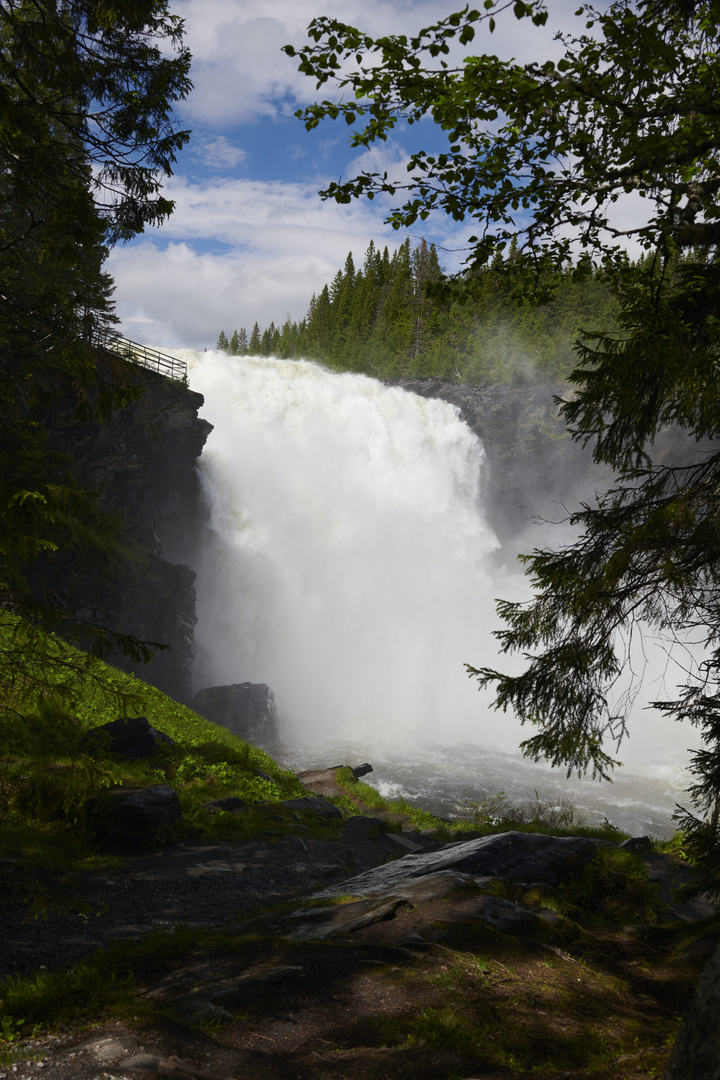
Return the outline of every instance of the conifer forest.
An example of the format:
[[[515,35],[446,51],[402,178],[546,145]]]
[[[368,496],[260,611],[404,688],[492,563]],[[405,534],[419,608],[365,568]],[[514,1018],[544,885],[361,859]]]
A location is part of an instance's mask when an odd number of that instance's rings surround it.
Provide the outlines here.
[[[273,355],[283,358],[303,357],[317,360],[333,370],[360,372],[380,379],[429,376],[474,384],[520,384],[532,381],[562,381],[573,367],[573,344],[579,330],[607,330],[614,324],[615,303],[599,273],[571,267],[540,283],[553,297],[545,306],[520,303],[506,263],[514,258],[514,251],[487,268],[449,281],[443,273],[436,247],[423,241],[413,247],[409,238],[392,254],[370,242],[361,267],[356,266],[351,252],[330,283],[310,299],[306,316],[298,323],[288,317],[282,326],[238,328],[229,336],[221,330],[216,347],[231,354]]]

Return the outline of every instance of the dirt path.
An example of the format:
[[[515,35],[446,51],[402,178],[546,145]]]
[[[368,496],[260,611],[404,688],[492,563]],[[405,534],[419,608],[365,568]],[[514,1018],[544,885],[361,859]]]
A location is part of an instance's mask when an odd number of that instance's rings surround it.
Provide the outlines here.
[[[503,933],[482,917],[487,894],[474,885],[413,902],[378,899],[319,909],[305,902],[252,918],[236,920],[196,940],[179,939],[176,954],[147,955],[131,967],[136,988],[128,1006],[88,1028],[38,1037],[17,1046],[16,1069],[5,1069],[8,1080],[126,1080],[164,1076],[217,1080],[506,1080],[533,1076],[534,1080],[647,1080],[661,1074],[673,1033],[718,930],[717,919],[691,925],[675,919],[659,929],[635,924],[631,890],[614,883],[606,901],[617,925],[581,926],[565,918],[544,933],[536,919],[527,933]],[[198,846],[132,860],[130,892],[145,881],[162,890],[186,880],[190,890],[249,872],[251,852]],[[276,872],[284,855],[277,845],[259,845],[252,865],[257,874]],[[330,867],[341,844],[320,842],[316,854]],[[517,885],[512,901],[537,911],[537,898]],[[42,1055],[42,1068],[29,1060]]]

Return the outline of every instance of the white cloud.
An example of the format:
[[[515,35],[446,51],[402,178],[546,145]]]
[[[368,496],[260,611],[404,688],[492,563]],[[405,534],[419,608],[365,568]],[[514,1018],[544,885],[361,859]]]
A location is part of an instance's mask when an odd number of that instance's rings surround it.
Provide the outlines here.
[[[400,196],[341,206],[320,201],[316,191],[327,184],[327,175],[300,183],[281,182],[267,168],[263,179],[229,177],[199,184],[177,174],[164,185],[164,195],[176,201],[176,210],[159,234],[149,230],[145,241],[112,251],[108,267],[117,282],[117,307],[125,332],[135,339],[202,348],[214,345],[219,331],[283,321],[289,312],[294,320],[304,316],[310,296],[334,276],[350,249],[359,262],[370,240],[394,247],[406,237],[383,225],[383,217]],[[218,174],[241,166],[251,147],[254,176],[262,176],[264,144],[272,149],[273,124],[260,144],[245,142],[240,125],[283,114],[316,96],[313,81],[297,73],[297,63],[280,52],[285,42],[305,43],[307,23],[325,13],[375,34],[413,33],[462,7],[457,0],[173,0],[173,10],[186,19],[187,42],[194,55],[192,74],[196,90],[178,112],[195,127],[189,151]],[[474,51],[486,50],[523,60],[557,51],[550,29],[540,30],[508,13],[499,19],[496,34],[478,33]],[[440,255],[451,271],[461,266],[469,229],[439,214],[413,230],[451,250]],[[359,157],[356,166],[404,178],[406,158],[403,149],[391,140]],[[314,143],[315,167],[328,171],[338,142],[348,137],[344,125],[327,125],[325,145]],[[553,0],[553,30],[573,19],[571,0]],[[295,140],[281,148],[285,161],[306,158],[301,124]]]
[[[173,10],[185,19],[187,41],[194,58],[191,76],[196,88],[179,111],[191,120],[220,126],[240,123],[287,113],[297,105],[316,99],[315,82],[298,72],[297,61],[281,52],[283,44],[305,45],[307,40],[306,26],[317,16],[331,16],[374,35],[399,34],[410,35],[463,7],[459,0],[269,0],[174,0]],[[576,0],[553,0],[548,27],[536,28],[528,19],[516,20],[511,10],[498,17],[495,34],[491,34],[482,26],[469,50],[454,48],[451,56],[484,51],[521,62],[558,55],[560,46],[552,40],[557,29],[582,28],[582,20],[573,18]],[[330,83],[321,90],[323,98],[334,94]]]
[[[223,170],[235,168],[247,157],[247,153],[242,149],[232,144],[226,137],[221,135],[213,137],[208,135],[201,134],[193,138],[191,145],[191,153],[194,158],[207,167]]]
[[[256,319],[262,328],[271,322],[282,323],[289,313],[294,320],[304,317],[312,292],[319,292],[343,264],[349,249],[359,263],[371,239],[394,246],[405,238],[382,226],[382,218],[369,204],[346,207],[320,203],[314,185],[240,180],[217,181],[199,186],[174,177],[165,192],[176,201],[176,210],[161,234],[173,242],[164,247],[152,239],[113,250],[107,265],[117,284],[117,309],[125,335],[141,342],[199,348],[214,346],[221,328],[229,333],[243,325],[249,330]],[[198,251],[209,238],[227,245],[227,251]]]
[[[284,252],[310,249],[314,237],[323,251],[335,249],[334,238],[340,236],[374,236],[389,231],[382,223],[382,211],[377,205],[364,202],[349,207],[322,201],[317,194],[318,187],[327,182],[325,177],[304,183],[236,178],[214,179],[205,183],[194,183],[182,177],[174,177],[164,186],[164,193],[176,203],[174,212],[162,229],[163,239],[219,241],[245,250]]]

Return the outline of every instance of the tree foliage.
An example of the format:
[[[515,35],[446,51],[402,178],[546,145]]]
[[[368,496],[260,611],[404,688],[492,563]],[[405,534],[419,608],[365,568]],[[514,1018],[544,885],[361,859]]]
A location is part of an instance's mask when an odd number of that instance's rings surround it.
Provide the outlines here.
[[[720,529],[720,412],[717,245],[720,238],[720,109],[720,5],[714,0],[615,0],[601,11],[581,5],[577,33],[560,35],[563,57],[522,65],[483,53],[456,60],[457,44],[469,44],[508,4],[487,3],[482,13],[466,8],[415,35],[375,38],[330,18],[317,19],[309,26],[310,45],[287,50],[319,87],[331,81],[343,90],[342,100],[322,100],[300,113],[308,129],[327,119],[343,118],[352,127],[352,144],[366,148],[398,127],[429,118],[448,136],[444,153],[412,152],[405,178],[369,172],[333,183],[322,194],[343,203],[359,197],[402,196],[387,218],[395,227],[409,226],[438,209],[475,227],[468,239],[470,268],[486,266],[514,240],[518,250],[512,266],[517,291],[544,300],[560,269],[582,278],[595,266],[618,299],[618,326],[580,335],[571,396],[559,406],[573,436],[616,474],[610,490],[582,506],[570,519],[579,537],[569,545],[523,556],[535,597],[528,603],[500,603],[505,626],[499,635],[504,652],[521,652],[526,670],[512,676],[483,666],[470,672],[495,688],[497,706],[514,711],[538,731],[523,744],[526,754],[607,776],[612,764],[607,741],[623,737],[631,695],[619,700],[612,695],[627,661],[626,643],[642,624],[672,637],[692,633],[706,646],[706,662],[685,694],[717,699],[720,674]],[[666,459],[662,432],[676,424],[686,435],[688,454],[677,460]],[[544,24],[548,14],[539,2],[512,4],[516,17]],[[646,253],[634,264],[625,253],[630,240]],[[688,699],[665,706],[679,718],[688,710]]]
[[[188,137],[172,120],[171,105],[189,91],[189,54],[182,44],[182,24],[162,0],[0,0],[0,471],[0,607],[71,630],[74,619],[64,617],[51,598],[32,593],[26,571],[38,560],[72,556],[83,562],[112,559],[114,528],[95,506],[94,494],[77,488],[70,459],[54,443],[48,418],[57,410],[78,417],[104,419],[112,408],[135,399],[139,391],[115,378],[103,380],[92,341],[96,329],[112,323],[112,281],[102,268],[108,243],[129,238],[170,214],[173,205],[160,194],[162,181]],[[103,648],[114,635],[96,627],[96,642]],[[148,654],[139,644],[123,638],[124,646]]]
[[[520,306],[513,300],[514,276],[502,257],[485,270],[465,274],[449,289],[434,247],[423,240],[413,248],[407,239],[393,255],[370,242],[361,266],[355,267],[351,256],[319,295],[311,298],[305,318],[298,323],[290,321],[259,334],[256,348],[250,350],[244,329],[240,331],[236,349],[230,341],[229,352],[317,359],[334,370],[361,372],[382,379],[434,377],[475,384],[517,384],[536,381],[561,383],[573,365],[572,342],[580,324],[604,330],[612,326],[615,306],[606,286],[595,274],[578,283],[567,270],[555,275],[552,300],[542,307]]]
[[[0,153],[8,164],[13,190],[30,231],[40,230],[47,220],[36,215],[40,208],[59,210],[71,191],[67,185],[90,187],[110,241],[131,238],[149,224],[158,224],[172,211],[172,204],[161,195],[162,176],[170,176],[177,152],[187,141],[190,133],[179,130],[171,115],[172,104],[189,92],[189,54],[182,44],[182,20],[171,14],[165,0],[2,0],[0,13]]]
[[[535,272],[549,263],[559,267],[576,252],[617,261],[631,237],[653,252],[661,244],[708,247],[720,239],[720,225],[715,207],[719,184],[716,156],[720,138],[720,116],[717,109],[719,4],[617,0],[600,12],[585,3],[578,9],[585,33],[561,36],[564,57],[522,65],[487,54],[469,56],[457,64],[450,56],[453,39],[464,45],[475,40],[476,28],[493,30],[497,14],[512,7],[517,18],[545,24],[546,7],[537,0],[528,3],[486,3],[482,13],[467,7],[410,38],[404,35],[375,38],[329,17],[314,19],[307,31],[315,45],[284,51],[299,58],[299,69],[321,85],[333,81],[343,92],[342,101],[324,100],[297,114],[310,130],[326,119],[343,118],[354,130],[350,144],[362,148],[384,139],[397,127],[429,118],[447,135],[447,151],[435,154],[418,149],[410,155],[406,177],[364,172],[348,180],[331,183],[321,194],[344,204],[358,197],[401,193],[405,201],[393,209],[387,220],[397,227],[412,225],[438,208],[459,221],[475,220],[480,232],[468,238],[473,263],[485,264],[514,237],[519,241],[521,264]],[[644,200],[628,225],[612,213],[614,205],[630,193]]]

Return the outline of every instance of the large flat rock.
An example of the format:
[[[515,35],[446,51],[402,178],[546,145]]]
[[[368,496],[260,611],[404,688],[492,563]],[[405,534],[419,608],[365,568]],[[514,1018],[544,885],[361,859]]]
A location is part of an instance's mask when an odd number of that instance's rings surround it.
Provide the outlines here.
[[[506,832],[448,845],[438,851],[409,854],[393,862],[373,868],[322,891],[315,896],[332,896],[344,893],[356,896],[403,896],[409,887],[426,876],[448,871],[473,877],[495,877],[515,882],[542,883],[555,886],[587,864],[594,856],[602,841],[581,837],[559,837],[534,833]]]

